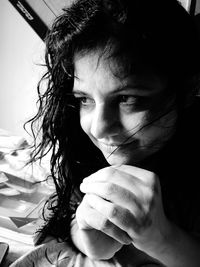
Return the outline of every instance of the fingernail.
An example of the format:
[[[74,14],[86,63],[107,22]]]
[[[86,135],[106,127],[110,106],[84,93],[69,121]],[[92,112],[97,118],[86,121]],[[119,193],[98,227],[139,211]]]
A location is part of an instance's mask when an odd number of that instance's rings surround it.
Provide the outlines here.
[[[83,192],[85,192],[85,188],[86,189],[84,184],[82,182],[80,185],[80,190]]]
[[[86,177],[82,180],[83,183],[88,181],[90,178],[90,176]]]

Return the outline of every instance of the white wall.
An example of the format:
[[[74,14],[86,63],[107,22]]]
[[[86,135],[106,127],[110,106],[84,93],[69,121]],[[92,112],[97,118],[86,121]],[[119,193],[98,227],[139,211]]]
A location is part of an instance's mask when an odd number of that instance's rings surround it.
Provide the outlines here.
[[[37,90],[36,89],[38,81],[44,71],[43,67],[37,66],[38,63],[42,63],[44,47],[43,41],[39,37],[29,25],[21,16],[8,0],[0,0],[0,127],[11,132],[15,135],[21,135],[27,138],[27,135],[23,128],[23,123],[33,115],[36,111]]]

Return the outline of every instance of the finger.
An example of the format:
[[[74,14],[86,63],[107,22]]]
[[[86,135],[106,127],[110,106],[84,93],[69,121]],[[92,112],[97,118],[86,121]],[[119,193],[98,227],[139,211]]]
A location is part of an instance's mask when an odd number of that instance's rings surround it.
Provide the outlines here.
[[[111,222],[102,214],[96,210],[94,209],[89,205],[84,205],[84,207],[78,207],[76,214],[77,221],[78,225],[81,230],[86,230],[93,229],[98,230],[102,232],[116,240],[122,244],[130,244],[132,241],[126,232],[125,232],[117,226],[115,225]]]
[[[151,190],[154,184],[153,181],[154,174],[145,170],[144,171],[141,169],[134,167],[126,165],[117,168],[113,167],[109,167],[102,169],[95,173],[84,179],[83,178],[83,182],[108,182],[120,185],[120,186],[125,188],[128,190],[133,189],[137,190],[136,195],[142,195],[143,191],[147,190],[147,195],[150,188]],[[150,178],[146,179],[140,173],[140,177],[136,177],[140,169],[142,173],[147,172],[148,172]],[[137,170],[137,173],[134,172],[134,170]]]
[[[150,222],[149,221],[147,217],[143,218],[137,218],[126,209],[124,209],[119,206],[105,200],[95,195],[92,195],[92,194],[87,196],[89,202],[92,208],[96,210],[100,213],[104,215],[107,219],[109,221],[125,232],[133,239],[140,233],[141,229],[144,229],[144,227],[148,226]]]
[[[113,167],[120,171],[124,172],[130,175],[134,175],[136,177],[146,185],[148,185],[147,186],[152,184],[152,180],[154,180],[155,174],[153,172],[134,166],[126,165],[123,165],[119,166]]]
[[[112,202],[113,203],[127,209],[136,216],[144,216],[144,211],[143,204],[147,204],[146,203],[142,203],[142,200],[137,198],[134,193],[131,192],[115,184],[107,183],[101,183],[95,182],[97,183],[82,183],[80,186],[80,190],[84,193],[90,194],[94,194],[99,196],[102,198]]]
[[[150,171],[140,168],[134,166],[126,165],[122,165],[118,167],[117,166],[117,170],[127,174],[129,178],[127,181],[129,182],[127,183],[124,181],[126,184],[123,184],[126,186],[133,185],[133,183],[140,185],[140,186],[147,196],[150,194],[150,199],[152,195],[152,192],[159,192],[160,185],[158,177],[156,174]],[[134,177],[134,179],[130,179],[132,178],[133,175]]]

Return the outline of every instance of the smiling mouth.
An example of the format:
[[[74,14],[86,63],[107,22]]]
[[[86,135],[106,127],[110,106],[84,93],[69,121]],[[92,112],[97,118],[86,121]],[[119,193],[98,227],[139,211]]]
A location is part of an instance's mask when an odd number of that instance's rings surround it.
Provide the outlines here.
[[[119,146],[115,145],[111,144],[113,145],[108,145],[104,143],[100,143],[99,142],[98,147],[102,152],[110,155],[111,154],[112,154],[120,148]]]
[[[108,144],[102,142],[98,142],[101,146],[113,148],[114,150],[114,148],[118,148],[126,146],[131,144],[139,142],[136,140],[131,140],[133,141],[125,142],[125,141],[120,143],[116,143]]]
[[[121,145],[117,144],[108,144],[99,142],[99,144],[104,145],[102,146],[113,147],[117,147]]]

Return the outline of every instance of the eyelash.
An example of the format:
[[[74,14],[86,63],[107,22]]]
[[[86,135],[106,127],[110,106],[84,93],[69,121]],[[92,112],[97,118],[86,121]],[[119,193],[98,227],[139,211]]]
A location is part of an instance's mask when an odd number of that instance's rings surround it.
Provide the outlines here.
[[[139,98],[138,96],[126,95],[120,95],[118,98],[118,102],[123,105],[125,105],[132,106],[132,105],[136,104],[136,103]]]
[[[91,104],[94,105],[95,103],[96,102],[92,99],[87,97],[76,97],[76,100],[78,100],[79,104],[83,106],[90,106]],[[89,100],[88,104],[86,101],[88,101]]]
[[[140,101],[141,103],[141,98],[143,98],[139,96],[127,95],[119,95],[114,101],[113,103],[119,104],[122,108],[136,108],[139,104]],[[83,108],[89,108],[95,105],[95,101],[93,99],[86,96],[75,96],[76,100],[77,101],[78,101],[79,106]]]

